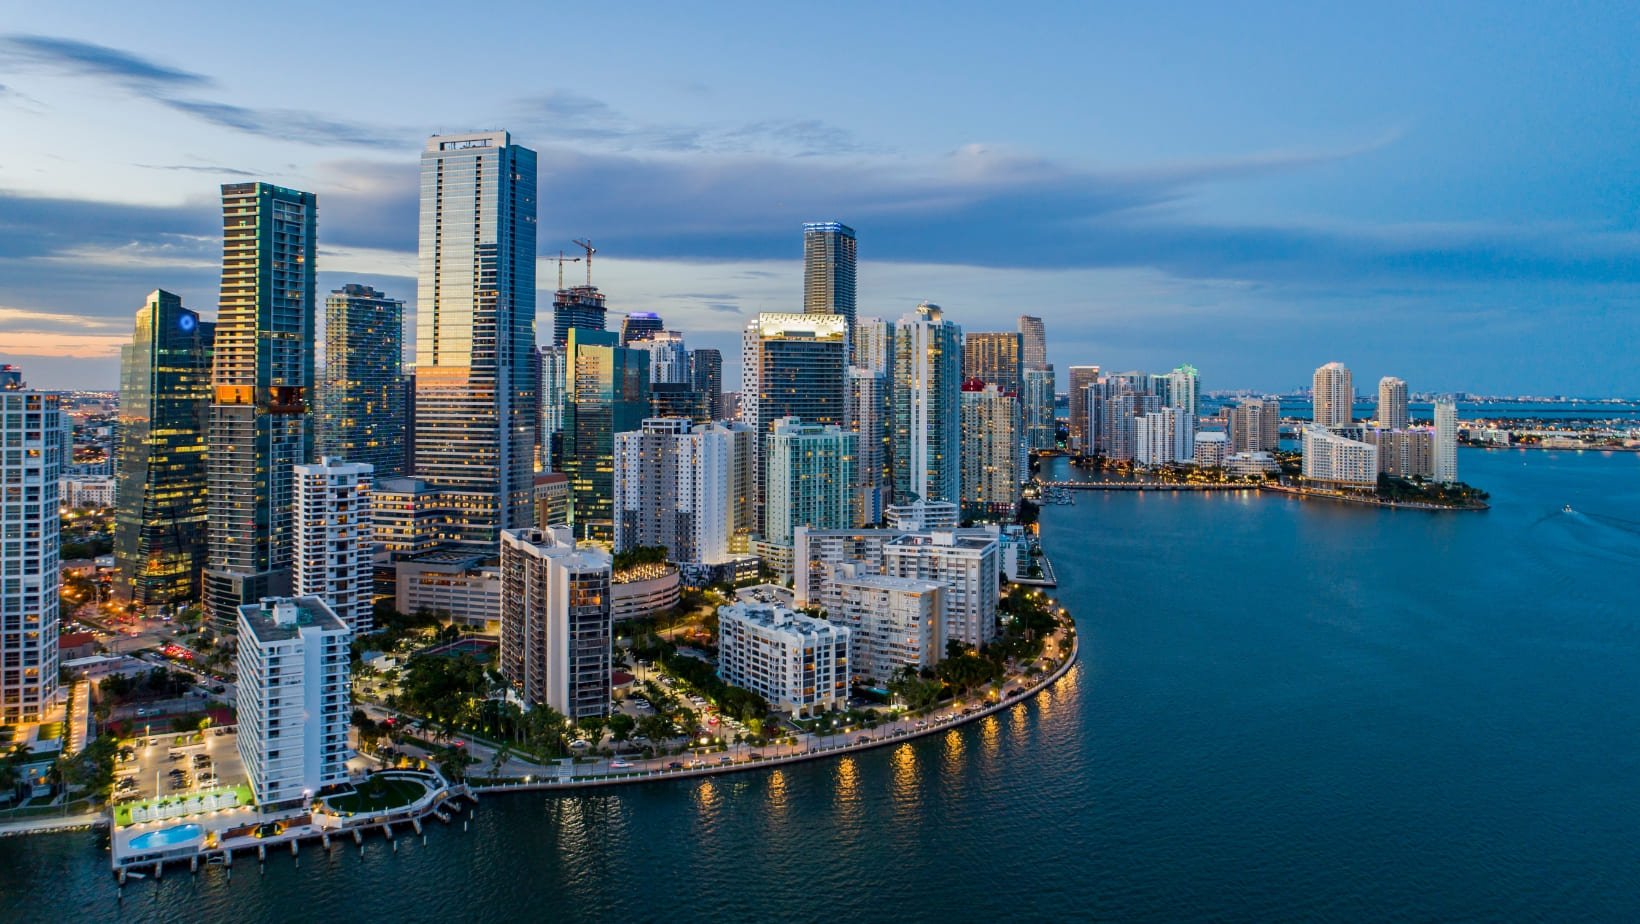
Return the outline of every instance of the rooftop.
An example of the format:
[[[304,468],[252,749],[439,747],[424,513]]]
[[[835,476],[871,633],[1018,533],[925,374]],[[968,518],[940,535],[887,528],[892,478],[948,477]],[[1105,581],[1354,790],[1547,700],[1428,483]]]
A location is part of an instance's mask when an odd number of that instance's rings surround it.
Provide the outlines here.
[[[346,625],[317,596],[290,598],[266,598],[259,603],[242,605],[239,609],[241,623],[248,628],[257,640],[264,643],[286,641],[297,637],[302,628],[315,627],[324,630],[347,631]]]

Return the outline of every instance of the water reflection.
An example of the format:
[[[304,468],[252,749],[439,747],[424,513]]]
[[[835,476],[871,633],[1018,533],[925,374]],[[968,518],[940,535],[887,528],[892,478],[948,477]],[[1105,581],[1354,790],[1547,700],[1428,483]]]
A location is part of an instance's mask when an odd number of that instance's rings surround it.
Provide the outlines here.
[[[836,811],[838,829],[844,833],[851,834],[857,830],[863,815],[860,788],[858,764],[853,756],[845,756],[838,760],[834,773],[835,789],[834,803]]]
[[[982,754],[987,763],[993,763],[1000,755],[1001,733],[1001,724],[994,714],[983,718],[979,724],[980,741]]]
[[[916,750],[910,743],[901,743],[892,753],[890,760],[891,775],[890,793],[894,803],[896,815],[902,817],[916,814],[921,809],[923,797],[920,772]]]
[[[696,806],[696,820],[701,833],[715,833],[721,818],[723,804],[722,787],[710,777],[703,777],[692,793]]]
[[[766,816],[773,820],[784,821],[790,807],[787,777],[783,770],[774,769],[768,777],[766,792],[766,805],[765,810]]]
[[[949,778],[955,777],[960,775],[964,766],[966,746],[965,737],[959,728],[951,728],[942,736],[943,743],[941,766],[942,775]]]

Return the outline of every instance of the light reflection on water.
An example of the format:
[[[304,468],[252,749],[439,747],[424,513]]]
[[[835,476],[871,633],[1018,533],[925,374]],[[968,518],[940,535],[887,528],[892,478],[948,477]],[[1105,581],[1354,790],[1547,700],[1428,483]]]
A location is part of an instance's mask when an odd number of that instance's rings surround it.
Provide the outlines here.
[[[909,741],[894,748],[890,761],[890,791],[897,819],[903,819],[916,814],[921,809],[923,797],[920,770],[918,764],[917,750]]]

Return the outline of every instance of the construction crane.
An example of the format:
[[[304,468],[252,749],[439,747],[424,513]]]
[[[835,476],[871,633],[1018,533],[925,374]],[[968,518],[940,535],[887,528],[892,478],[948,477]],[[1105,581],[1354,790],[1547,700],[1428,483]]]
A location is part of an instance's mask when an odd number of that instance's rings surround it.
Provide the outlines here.
[[[557,290],[564,290],[564,264],[567,262],[580,262],[582,258],[578,257],[574,258],[567,258],[564,251],[561,250],[558,256],[558,279]]]
[[[586,239],[576,239],[571,242],[583,248],[585,252],[586,273],[587,285],[591,287],[591,270],[592,256],[596,251],[591,241]]]

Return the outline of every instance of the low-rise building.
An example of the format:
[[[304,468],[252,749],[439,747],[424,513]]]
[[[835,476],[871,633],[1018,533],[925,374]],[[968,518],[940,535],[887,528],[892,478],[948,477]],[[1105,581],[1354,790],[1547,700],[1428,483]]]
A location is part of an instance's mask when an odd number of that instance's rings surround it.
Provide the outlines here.
[[[425,612],[437,614],[449,622],[487,634],[498,632],[501,610],[501,583],[499,558],[493,547],[474,545],[445,545],[423,553],[405,558],[395,563],[395,609],[406,614]]]
[[[1235,452],[1225,458],[1223,466],[1229,475],[1236,477],[1265,476],[1279,475],[1281,470],[1279,463],[1271,453],[1262,451]]]
[[[739,602],[719,608],[719,676],[728,684],[755,692],[765,698],[773,707],[799,717],[808,717],[847,706],[851,630],[846,626],[807,616],[778,605]]]
[[[935,529],[951,529],[960,526],[959,506],[956,502],[916,500],[910,503],[888,506],[884,516],[887,529],[901,531],[917,531]]]
[[[59,495],[63,506],[71,508],[106,508],[115,506],[116,480],[110,477],[59,478]]]
[[[264,809],[301,806],[322,788],[346,780],[347,740],[351,711],[349,628],[320,598],[271,598],[238,607],[237,678],[237,746],[257,803]]]
[[[613,573],[611,580],[612,615],[615,622],[652,617],[671,610],[677,606],[681,591],[681,575],[678,566],[668,563],[653,563],[633,566]]]
[[[1230,443],[1226,433],[1219,431],[1209,431],[1196,434],[1194,443],[1193,456],[1196,466],[1206,468],[1222,468],[1225,464]]]

